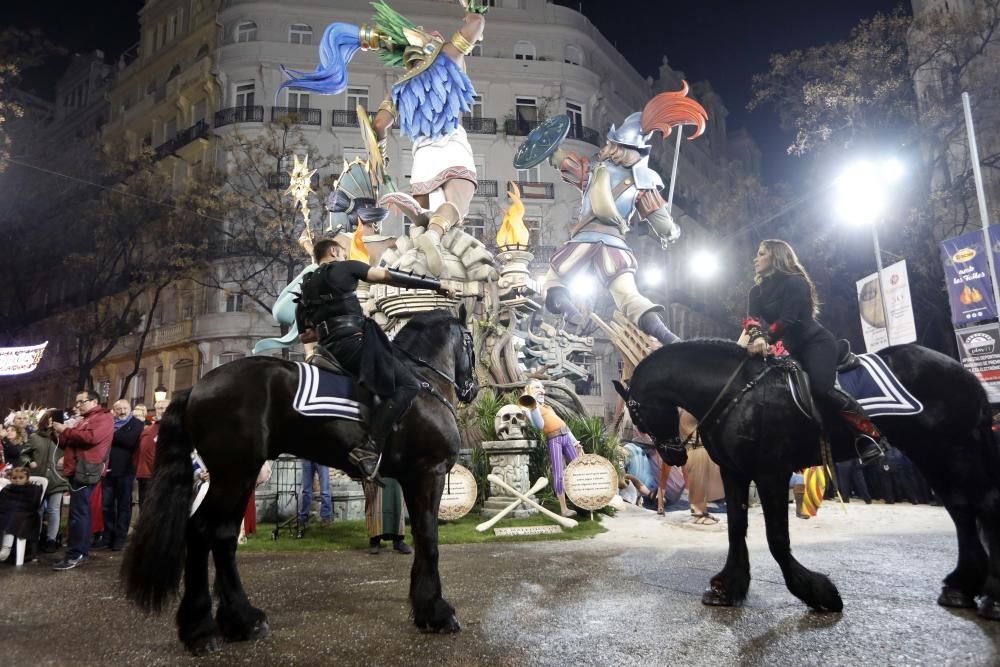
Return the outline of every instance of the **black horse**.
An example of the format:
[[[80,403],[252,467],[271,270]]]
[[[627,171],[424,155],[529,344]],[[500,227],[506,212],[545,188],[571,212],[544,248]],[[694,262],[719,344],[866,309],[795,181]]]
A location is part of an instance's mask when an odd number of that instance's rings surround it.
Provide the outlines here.
[[[751,581],[746,543],[748,491],[751,480],[756,483],[764,512],[768,544],[790,591],[815,610],[841,611],[843,604],[836,587],[826,576],[810,571],[792,557],[788,532],[788,483],[792,471],[820,463],[819,427],[795,408],[782,370],[761,374],[766,362],[747,358],[746,350],[729,341],[697,340],[663,347],[639,363],[627,389],[616,383],[636,426],[654,437],[669,465],[684,465],[688,454],[678,445],[678,405],[700,420],[711,411],[700,433],[710,455],[721,467],[728,513],[729,552],[724,568],[713,577],[701,600],[708,605],[741,605]],[[938,604],[953,607],[977,607],[980,616],[1000,621],[1000,452],[992,437],[989,403],[977,379],[951,358],[914,344],[888,348],[877,353],[925,408],[914,416],[879,417],[875,420],[886,436],[920,468],[947,508],[956,525],[958,540],[958,566],[945,578]],[[832,457],[840,461],[856,455],[845,425],[831,424]],[[744,391],[757,378],[754,388]]]
[[[366,434],[359,422],[299,415],[291,406],[297,386],[297,371],[293,363],[267,357],[252,357],[229,363],[210,372],[190,391],[174,397],[160,425],[153,483],[121,569],[127,596],[146,611],[159,611],[177,591],[182,572],[186,583],[176,618],[180,640],[196,655],[220,649],[223,641],[259,639],[270,633],[265,613],[251,606],[238,575],[235,559],[240,524],[262,463],[285,452],[351,472],[346,453]],[[438,565],[438,512],[445,476],[455,462],[461,444],[455,405],[473,400],[478,390],[471,336],[464,327],[465,311],[462,307],[458,319],[444,310],[416,315],[397,335],[394,343],[423,386],[384,452],[381,472],[400,481],[411,519],[415,550],[410,589],[414,621],[420,630],[450,632],[460,630],[452,608],[442,597]],[[189,519],[192,488],[192,449],[196,447],[212,476],[209,491],[195,514]],[[218,608],[213,619],[207,561],[210,551],[215,561]]]

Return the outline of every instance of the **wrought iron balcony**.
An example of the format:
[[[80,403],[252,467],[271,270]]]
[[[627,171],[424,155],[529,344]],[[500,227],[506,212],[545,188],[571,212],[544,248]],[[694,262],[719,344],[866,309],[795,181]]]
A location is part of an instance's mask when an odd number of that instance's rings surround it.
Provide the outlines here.
[[[154,150],[154,155],[158,160],[172,154],[179,149],[195,140],[208,137],[210,129],[206,121],[202,120],[181,132],[158,146]]]
[[[568,138],[576,139],[590,144],[596,146],[602,146],[601,135],[597,130],[573,123],[568,134]]]
[[[487,180],[479,179],[474,196],[484,198],[496,198],[498,195],[498,182],[495,180]]]
[[[223,109],[215,113],[215,128],[235,123],[250,122],[263,122],[264,114],[264,106],[242,106]]]
[[[517,185],[521,192],[522,199],[554,199],[555,190],[553,182],[539,182],[521,181],[514,181]]]
[[[322,122],[322,113],[320,109],[300,107],[271,107],[271,121],[273,122],[283,118],[289,118],[293,124],[320,126]]]
[[[463,116],[462,120],[462,124],[465,130],[471,134],[482,134],[495,135],[497,132],[497,122],[495,118]]]
[[[526,136],[543,121],[530,121],[518,119],[506,119],[504,125],[505,134],[512,136]]]
[[[332,115],[332,127],[359,127],[357,115],[354,110],[333,110]],[[375,113],[369,112],[369,118],[374,120]]]

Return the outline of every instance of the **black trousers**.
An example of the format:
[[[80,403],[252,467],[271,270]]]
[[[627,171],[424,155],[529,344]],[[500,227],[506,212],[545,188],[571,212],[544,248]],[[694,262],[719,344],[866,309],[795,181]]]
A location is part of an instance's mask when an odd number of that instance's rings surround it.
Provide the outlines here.
[[[392,365],[395,382],[395,393],[390,397],[384,397],[374,410],[371,421],[371,437],[380,447],[384,444],[392,428],[405,412],[419,391],[419,383],[411,371],[395,355],[386,355],[386,362]],[[356,379],[360,374],[364,345],[362,336],[356,335],[329,341],[320,342]]]
[[[103,487],[102,506],[105,526],[103,535],[105,544],[118,548],[122,547],[125,543],[131,518],[131,508],[133,483],[135,479],[134,475],[127,475],[119,477],[113,477],[109,475],[104,478]]]

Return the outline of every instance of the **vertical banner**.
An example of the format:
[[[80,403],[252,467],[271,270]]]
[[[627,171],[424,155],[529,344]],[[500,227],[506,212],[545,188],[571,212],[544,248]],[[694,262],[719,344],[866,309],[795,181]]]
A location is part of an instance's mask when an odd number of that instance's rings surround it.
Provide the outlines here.
[[[890,345],[898,345],[917,341],[905,259],[883,268],[883,278],[887,295],[887,309],[882,307],[882,296],[877,272],[857,281],[858,301],[863,334],[867,352],[875,352]],[[889,319],[889,329],[892,337],[891,344],[888,339],[885,319],[886,309]]]
[[[1000,402],[1000,323],[989,324],[966,327],[956,331],[960,359],[963,365],[978,378],[984,387],[991,403]]]
[[[997,317],[997,311],[993,295],[992,284],[989,273],[989,264],[982,231],[971,231],[940,243],[942,261],[952,314],[952,321],[955,326],[962,326]],[[995,247],[1000,231],[996,227],[990,227],[991,242]]]

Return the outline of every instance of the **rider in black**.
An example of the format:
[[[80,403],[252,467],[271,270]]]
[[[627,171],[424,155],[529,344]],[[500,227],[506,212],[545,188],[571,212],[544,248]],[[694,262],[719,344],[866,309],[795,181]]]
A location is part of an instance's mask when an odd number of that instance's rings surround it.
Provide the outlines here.
[[[370,479],[376,479],[383,449],[392,430],[418,392],[419,386],[413,374],[395,357],[390,343],[382,330],[372,319],[365,317],[355,292],[359,281],[382,283],[404,288],[434,290],[446,295],[451,293],[436,279],[396,270],[370,266],[363,262],[346,259],[346,249],[333,239],[323,239],[314,244],[313,253],[318,268],[304,277],[296,314],[299,331],[307,332],[302,338],[305,343],[315,340],[333,355],[339,363],[370,391],[383,399],[373,412],[369,438],[349,453],[348,458]]]
[[[818,309],[818,302],[813,285],[790,245],[783,240],[764,240],[754,260],[756,285],[750,290],[747,319],[744,325],[750,337],[747,353],[764,356],[769,352],[769,345],[780,340],[790,355],[800,363],[809,376],[811,390],[826,418],[840,414],[855,434],[859,459],[863,465],[882,459],[890,445],[855,399],[835,386],[837,354],[837,344],[832,334],[815,320]],[[771,323],[765,334],[762,320]]]

